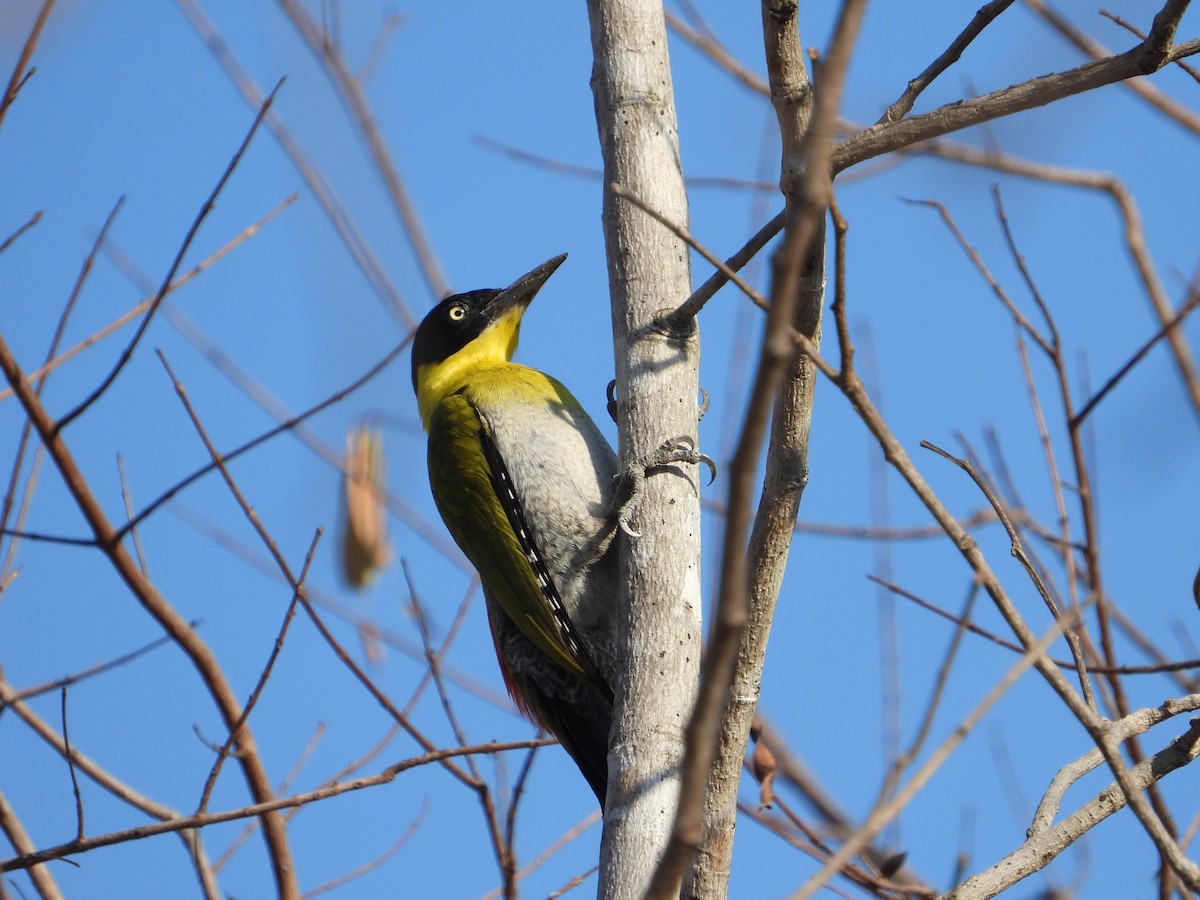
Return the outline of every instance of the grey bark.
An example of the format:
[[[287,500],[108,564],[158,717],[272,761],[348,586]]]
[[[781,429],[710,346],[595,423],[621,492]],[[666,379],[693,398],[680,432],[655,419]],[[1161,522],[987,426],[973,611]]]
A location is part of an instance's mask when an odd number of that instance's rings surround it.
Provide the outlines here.
[[[682,334],[654,327],[655,319],[685,300],[691,288],[687,245],[635,206],[613,196],[606,186],[617,182],[672,221],[686,226],[688,220],[662,6],[657,0],[589,0],[594,61],[592,83],[605,175],[603,215],[612,306],[621,466],[636,469],[667,439],[696,433],[699,342],[694,325]],[[620,536],[622,577],[620,651],[625,661],[624,679],[617,685],[605,828],[602,844],[599,897],[641,898],[669,836],[678,797],[683,730],[694,702],[700,655],[700,518],[697,476],[693,466],[677,466],[647,478],[630,523],[642,537]]]

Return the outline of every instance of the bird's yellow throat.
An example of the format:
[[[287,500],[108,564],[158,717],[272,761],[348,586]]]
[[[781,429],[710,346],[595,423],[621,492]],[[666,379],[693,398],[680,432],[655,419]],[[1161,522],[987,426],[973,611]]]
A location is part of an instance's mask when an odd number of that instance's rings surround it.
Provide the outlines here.
[[[482,369],[503,364],[511,360],[518,343],[520,326],[525,306],[515,306],[497,319],[477,337],[459,350],[440,362],[420,365],[417,374],[417,394],[419,410],[424,428],[428,431],[433,412],[443,399],[461,389],[470,379],[472,374]]]

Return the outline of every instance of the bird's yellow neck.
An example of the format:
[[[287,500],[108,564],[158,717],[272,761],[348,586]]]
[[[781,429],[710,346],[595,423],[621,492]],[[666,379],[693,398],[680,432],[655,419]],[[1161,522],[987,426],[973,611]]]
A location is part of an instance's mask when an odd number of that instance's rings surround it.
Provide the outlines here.
[[[417,372],[417,394],[419,410],[424,429],[428,431],[433,413],[442,400],[467,385],[479,370],[504,365],[510,361],[518,343],[520,322],[524,309],[520,307],[511,310],[491,324],[486,330],[459,350],[439,362],[420,365]]]

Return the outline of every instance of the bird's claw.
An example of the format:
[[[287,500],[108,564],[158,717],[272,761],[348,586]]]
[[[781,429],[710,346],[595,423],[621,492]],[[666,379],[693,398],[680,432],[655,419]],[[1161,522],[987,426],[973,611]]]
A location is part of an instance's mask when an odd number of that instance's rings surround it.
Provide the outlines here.
[[[695,441],[691,436],[682,435],[664,441],[651,456],[640,464],[633,464],[622,473],[613,477],[617,484],[616,507],[616,525],[631,538],[639,538],[643,535],[630,525],[633,511],[643,489],[646,477],[655,470],[680,462],[696,465],[702,464],[708,467],[710,474],[710,484],[715,480],[717,469],[714,461],[708,456],[695,450]]]
[[[713,483],[717,475],[717,468],[713,459],[706,454],[698,452],[695,448],[695,441],[691,436],[681,435],[666,441],[660,446],[647,463],[645,467],[647,471],[669,465],[678,462],[682,462],[694,465],[704,464],[710,471],[709,485]]]

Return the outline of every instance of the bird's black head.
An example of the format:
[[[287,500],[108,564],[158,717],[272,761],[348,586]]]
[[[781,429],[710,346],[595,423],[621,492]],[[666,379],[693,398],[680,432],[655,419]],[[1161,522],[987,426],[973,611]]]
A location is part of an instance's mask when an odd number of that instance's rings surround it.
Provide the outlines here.
[[[525,309],[548,278],[567,257],[562,254],[537,267],[505,289],[481,289],[450,296],[438,303],[426,316],[417,329],[412,345],[412,378],[414,390],[420,400],[422,392],[422,372],[430,373],[466,348],[472,348],[460,361],[465,365],[507,361],[516,347],[521,317]]]
[[[412,377],[414,390],[416,390],[419,369],[423,365],[440,363],[460,350],[480,335],[494,318],[487,314],[489,304],[501,293],[501,289],[481,289],[450,296],[438,303],[426,316],[417,329],[412,346]]]

